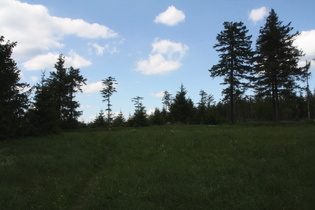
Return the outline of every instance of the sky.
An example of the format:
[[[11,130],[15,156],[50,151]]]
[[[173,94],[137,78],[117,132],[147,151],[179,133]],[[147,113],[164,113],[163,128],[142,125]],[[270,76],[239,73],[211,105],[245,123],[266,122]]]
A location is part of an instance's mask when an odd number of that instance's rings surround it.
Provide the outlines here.
[[[80,109],[84,114],[78,119],[85,122],[91,122],[99,112],[107,108],[100,93],[102,86],[102,81],[110,76],[117,80],[116,91],[111,97],[113,113],[123,112],[126,117],[134,113],[134,105],[131,99],[138,96],[143,97],[143,104],[148,112],[156,108],[161,108],[163,92],[167,91],[175,96],[182,83],[187,91],[187,95],[196,105],[200,98],[199,93],[201,89],[214,96],[216,103],[222,98],[221,92],[224,86],[220,85],[222,78],[211,79],[208,69],[218,63],[218,54],[213,47],[216,42],[216,36],[223,28],[223,21],[243,22],[249,31],[248,35],[252,35],[253,50],[259,33],[259,29],[263,26],[271,9],[275,10],[283,24],[291,23],[294,32],[299,31],[300,35],[296,38],[295,45],[304,52],[305,56],[301,60],[301,65],[315,58],[315,0],[202,0],[196,1],[182,0],[35,0],[0,0],[0,35],[4,36],[5,40],[16,41],[18,45],[14,48],[13,56],[21,72],[21,81],[34,85],[39,82],[43,70],[48,77],[60,53],[65,55],[66,67],[80,68],[81,75],[87,79],[87,85],[83,87],[83,93],[76,94],[76,99],[81,105]],[[315,60],[311,68],[312,76],[310,80],[310,87],[312,91],[315,87]]]

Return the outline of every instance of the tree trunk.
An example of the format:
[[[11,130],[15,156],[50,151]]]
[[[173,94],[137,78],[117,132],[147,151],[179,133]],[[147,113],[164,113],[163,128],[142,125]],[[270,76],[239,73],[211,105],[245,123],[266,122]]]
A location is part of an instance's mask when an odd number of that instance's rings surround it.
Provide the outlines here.
[[[230,111],[231,123],[234,124],[235,124],[234,113],[234,87],[233,80],[234,82],[233,77],[234,77],[233,73],[233,69],[231,69],[230,72],[230,109],[231,113]],[[232,64],[233,66],[233,61]]]

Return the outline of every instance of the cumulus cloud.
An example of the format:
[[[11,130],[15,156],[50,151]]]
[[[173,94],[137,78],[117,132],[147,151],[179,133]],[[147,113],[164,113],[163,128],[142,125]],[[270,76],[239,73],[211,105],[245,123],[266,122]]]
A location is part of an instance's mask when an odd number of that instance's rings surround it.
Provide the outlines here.
[[[154,21],[156,23],[160,23],[165,24],[171,26],[177,25],[179,23],[184,21],[185,19],[185,15],[183,11],[177,9],[173,6],[169,6],[167,10],[161,13],[157,16],[156,17]]]
[[[54,68],[54,64],[56,63],[59,56],[59,54],[57,53],[46,53],[48,54],[44,54],[36,56],[29,60],[23,63],[22,65],[25,69],[30,71],[39,70],[52,69]],[[91,65],[91,62],[85,59],[72,50],[72,51],[69,52],[69,56],[65,56],[65,66],[68,67],[73,66],[71,67],[78,68],[85,67]]]
[[[102,81],[98,82],[92,83],[87,83],[87,85],[82,86],[83,93],[91,93],[100,92],[100,91],[102,88]]]
[[[64,45],[62,42],[64,36],[69,35],[77,36],[78,37],[91,39],[100,38],[104,39],[117,36],[117,33],[105,26],[95,23],[92,24],[80,19],[61,18],[50,15],[48,9],[42,5],[34,5],[14,0],[0,0],[0,23],[1,33],[9,40],[18,42],[18,44],[14,51],[14,57],[17,59],[30,59],[30,58],[44,53],[50,50],[54,50],[62,48]]]
[[[254,25],[255,24],[259,21],[263,20],[264,17],[268,15],[268,12],[266,7],[262,7],[260,8],[259,8],[251,10],[250,14],[249,15],[249,20],[253,21]]]
[[[294,43],[297,47],[303,51],[305,55],[301,60],[301,61],[300,65],[303,66],[305,65],[305,60],[311,61],[311,60],[315,59],[315,30],[312,30],[308,31],[303,31],[297,36],[295,41]],[[315,65],[312,65],[312,69],[315,70]]]
[[[179,69],[182,65],[181,60],[187,54],[188,46],[181,43],[177,43],[166,40],[160,40],[160,41],[156,39],[152,45],[152,50],[150,55],[148,59],[140,60],[137,64],[136,72],[138,71],[145,75],[160,74],[166,73],[172,71]]]

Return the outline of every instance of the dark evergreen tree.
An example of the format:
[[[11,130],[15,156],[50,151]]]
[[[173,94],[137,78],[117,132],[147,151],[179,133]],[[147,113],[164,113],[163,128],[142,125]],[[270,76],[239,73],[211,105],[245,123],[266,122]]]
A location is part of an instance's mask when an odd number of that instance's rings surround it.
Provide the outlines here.
[[[92,124],[92,127],[104,127],[106,124],[105,116],[103,115],[105,115],[102,109],[96,118],[95,118]]]
[[[298,65],[299,58],[303,55],[301,51],[296,48],[293,44],[295,37],[299,34],[298,32],[291,34],[290,33],[293,29],[290,23],[284,26],[282,20],[281,22],[273,9],[272,9],[267,18],[264,26],[260,30],[260,34],[257,40],[256,45],[255,68],[255,82],[256,92],[259,97],[266,97],[271,98],[273,110],[273,121],[279,121],[280,115],[279,100],[285,97],[290,97],[299,86],[297,81],[305,80],[306,76],[305,68],[299,68]]]
[[[162,125],[163,123],[163,117],[161,111],[157,108],[156,107],[154,111],[149,117],[149,121],[150,125]]]
[[[60,125],[59,110],[56,109],[57,105],[57,101],[51,96],[53,95],[51,87],[49,83],[45,77],[45,71],[42,74],[41,82],[35,85],[35,91],[33,107],[29,111],[30,120],[32,125],[32,135],[40,135],[44,134],[57,133],[60,129]]]
[[[81,87],[86,84],[86,79],[80,73],[80,69],[75,69],[71,66],[68,70],[67,77],[68,78],[67,85],[69,89],[68,90],[68,99],[67,103],[68,109],[66,110],[70,113],[67,114],[68,118],[66,120],[66,124],[68,128],[76,128],[79,126],[78,117],[82,115],[82,111],[78,111],[77,109],[78,107],[79,109],[80,105],[77,101],[74,100],[76,92],[83,92]]]
[[[65,57],[61,54],[58,58],[57,62],[55,66],[56,71],[50,72],[50,76],[47,80],[51,95],[56,104],[55,108],[60,120],[62,128],[76,128],[79,124],[77,119],[82,113],[82,112],[75,110],[80,106],[78,102],[74,101],[75,93],[79,91],[82,92],[81,88],[86,81],[86,79],[81,76],[79,69],[75,69],[71,66],[68,70],[65,66]]]
[[[218,64],[213,66],[209,71],[211,77],[224,77],[223,85],[227,85],[229,86],[225,89],[221,92],[225,95],[225,99],[230,102],[230,119],[231,123],[235,123],[234,114],[234,98],[241,94],[248,85],[247,79],[251,70],[251,61],[252,57],[251,42],[251,36],[247,35],[248,31],[242,22],[224,22],[224,30],[217,35],[217,39],[218,43],[213,46],[217,52],[222,53],[219,55],[220,59]]]
[[[131,120],[133,126],[144,126],[148,125],[147,118],[147,116],[145,108],[142,103],[143,97],[138,96],[134,98],[132,98],[132,102],[134,102],[135,107],[135,111],[134,115]]]
[[[126,121],[124,117],[122,112],[120,110],[120,112],[116,118],[115,116],[115,119],[113,121],[113,126],[118,127],[126,126],[125,125]]]
[[[112,77],[108,77],[108,78],[102,81],[102,83],[105,87],[101,90],[102,97],[104,98],[103,101],[103,102],[107,102],[107,110],[106,108],[107,114],[107,122],[109,126],[111,125],[112,121],[112,117],[111,108],[112,104],[110,102],[110,98],[114,92],[117,92],[115,87],[117,84],[116,79]]]
[[[180,90],[181,91],[178,91],[170,107],[170,113],[173,122],[182,123],[191,123],[193,119],[194,106],[192,101],[191,99],[187,99],[186,96],[187,92],[183,85],[181,85]]]
[[[25,83],[20,83],[20,71],[17,66],[16,62],[11,58],[13,49],[16,45],[16,42],[11,42],[7,41],[6,44],[3,36],[0,36],[0,140],[13,137],[18,135],[22,125],[22,120],[28,107],[28,92],[24,90],[29,86]]]
[[[206,92],[202,90],[201,90],[199,94],[201,98],[200,99],[199,104],[198,102],[197,113],[197,123],[203,124],[204,122],[205,124],[205,117],[207,116],[205,116],[207,105],[207,101],[208,97]]]

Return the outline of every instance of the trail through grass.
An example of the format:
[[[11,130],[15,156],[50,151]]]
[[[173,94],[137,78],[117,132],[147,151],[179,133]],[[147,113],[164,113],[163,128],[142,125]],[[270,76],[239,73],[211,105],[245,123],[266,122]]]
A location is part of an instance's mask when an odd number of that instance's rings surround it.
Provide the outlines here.
[[[269,125],[249,126],[169,126],[138,128],[129,128],[111,131],[104,130],[75,132],[42,138],[34,138],[0,143],[0,206],[9,209],[134,209],[313,209],[315,205],[313,197],[315,193],[315,161],[313,157],[315,149],[315,127],[311,124],[285,124]]]

